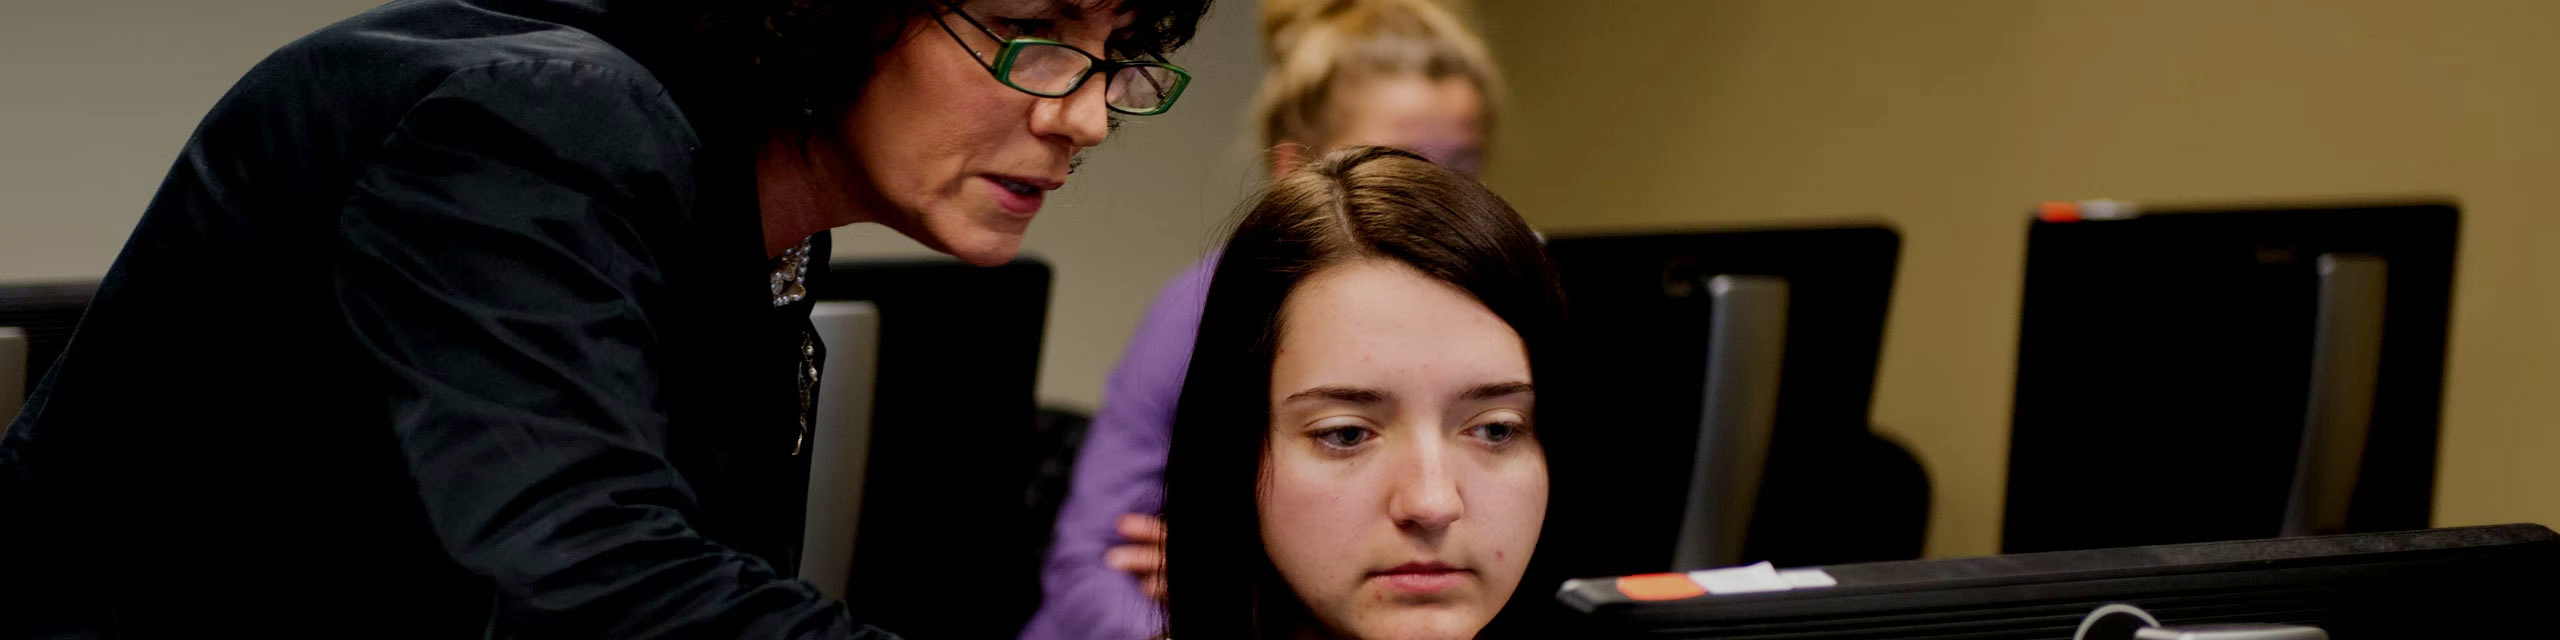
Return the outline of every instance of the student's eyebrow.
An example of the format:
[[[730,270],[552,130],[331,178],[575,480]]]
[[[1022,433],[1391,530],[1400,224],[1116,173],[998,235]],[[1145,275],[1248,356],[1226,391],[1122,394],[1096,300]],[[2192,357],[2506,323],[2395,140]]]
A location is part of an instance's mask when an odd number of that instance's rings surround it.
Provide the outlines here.
[[[1376,390],[1363,388],[1338,386],[1322,386],[1307,389],[1291,395],[1284,399],[1283,403],[1291,403],[1316,400],[1338,402],[1359,405],[1371,405],[1384,403],[1386,395]]]
[[[1534,387],[1526,382],[1507,381],[1477,385],[1459,394],[1458,399],[1464,401],[1476,401],[1489,400],[1517,394],[1534,394]]]

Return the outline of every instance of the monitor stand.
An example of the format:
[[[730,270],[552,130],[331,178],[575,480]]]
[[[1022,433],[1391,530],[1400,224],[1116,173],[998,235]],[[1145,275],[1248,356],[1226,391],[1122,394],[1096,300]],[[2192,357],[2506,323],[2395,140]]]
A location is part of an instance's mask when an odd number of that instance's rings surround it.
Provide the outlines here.
[[[2370,433],[2383,341],[2387,270],[2384,259],[2370,255],[2324,254],[2317,257],[2319,285],[2310,388],[2302,442],[2280,535],[2290,537],[2347,533],[2348,511],[2361,469]]]
[[[1764,276],[1716,275],[1708,280],[1711,309],[1704,398],[1689,487],[1674,554],[1674,568],[1684,570],[1738,564],[1754,510],[1773,433],[1785,339],[1788,287],[1783,279]]]

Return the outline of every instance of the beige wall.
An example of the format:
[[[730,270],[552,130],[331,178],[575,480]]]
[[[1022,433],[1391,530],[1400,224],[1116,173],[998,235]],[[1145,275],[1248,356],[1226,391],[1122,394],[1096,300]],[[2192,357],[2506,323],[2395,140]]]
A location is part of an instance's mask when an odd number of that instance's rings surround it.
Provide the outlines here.
[[[220,2],[101,2],[90,0],[9,0],[0,3],[0,281],[98,277],[104,273],[198,120],[243,72],[273,49],[305,33],[380,3],[376,0],[244,0]]]
[[[1946,557],[1997,550],[2026,208],[2036,200],[2095,197],[2183,201],[2449,193],[2466,206],[2449,361],[2436,524],[2560,520],[2560,382],[2560,260],[2544,248],[2560,237],[2560,79],[2560,3],[2536,1],[2240,0],[1629,0],[1566,2],[1495,0],[1483,6],[1492,40],[1516,87],[1490,182],[1547,229],[1656,227],[1875,217],[1899,225],[1906,243],[1873,416],[1883,430],[1913,445],[1933,475],[1935,498],[1929,553]]]
[[[267,52],[305,33],[378,4],[381,0],[275,0],[104,2],[89,0],[9,0],[0,3],[0,282],[102,276],[198,119],[226,89]],[[1179,107],[1167,116],[1132,120],[1057,194],[1032,231],[1026,248],[1050,261],[1057,270],[1039,393],[1048,401],[1091,408],[1099,399],[1102,380],[1156,288],[1209,247],[1214,230],[1259,179],[1244,134],[1243,110],[1260,75],[1253,10],[1229,0],[1203,24],[1199,44],[1173,56],[1198,76]],[[839,231],[839,255],[923,254],[923,250],[877,226]]]

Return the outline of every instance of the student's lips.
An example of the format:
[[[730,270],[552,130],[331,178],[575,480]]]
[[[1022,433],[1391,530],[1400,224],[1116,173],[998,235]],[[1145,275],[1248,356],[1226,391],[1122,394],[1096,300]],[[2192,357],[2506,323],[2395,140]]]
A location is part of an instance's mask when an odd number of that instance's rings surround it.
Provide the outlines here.
[[[1388,590],[1415,595],[1431,595],[1454,588],[1462,584],[1472,576],[1472,571],[1437,562],[1412,562],[1371,573],[1369,579],[1377,582]]]

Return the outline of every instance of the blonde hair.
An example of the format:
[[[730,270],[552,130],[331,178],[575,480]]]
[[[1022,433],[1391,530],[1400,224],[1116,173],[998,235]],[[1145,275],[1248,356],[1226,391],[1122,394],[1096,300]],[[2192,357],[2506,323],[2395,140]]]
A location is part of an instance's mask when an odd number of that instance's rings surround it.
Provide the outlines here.
[[[1501,76],[1484,41],[1442,0],[1263,0],[1262,26],[1268,67],[1254,111],[1267,150],[1284,144],[1323,145],[1333,133],[1330,111],[1335,90],[1350,80],[1415,74],[1432,81],[1461,77],[1473,84],[1480,97],[1480,127],[1488,135],[1493,129],[1497,104],[1503,91]]]

